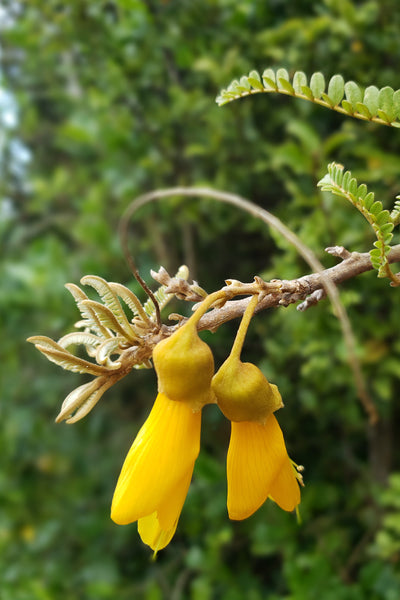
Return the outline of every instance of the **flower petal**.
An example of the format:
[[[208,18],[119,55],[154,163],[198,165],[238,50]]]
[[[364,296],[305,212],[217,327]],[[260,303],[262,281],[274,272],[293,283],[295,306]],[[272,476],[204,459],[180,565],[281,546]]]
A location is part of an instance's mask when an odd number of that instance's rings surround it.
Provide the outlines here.
[[[167,546],[175,533],[178,521],[178,519],[175,524],[170,530],[163,530],[160,525],[157,516],[157,511],[151,514],[138,520],[138,532],[143,542],[150,547],[156,553]]]
[[[175,533],[182,508],[187,494],[191,479],[191,473],[190,476],[186,477],[166,500],[166,502],[158,511],[151,514],[138,520],[138,532],[143,542],[151,547],[156,553],[168,545]]]
[[[301,498],[300,493],[300,488],[295,473],[294,469],[288,456],[284,462],[278,475],[273,482],[270,489],[270,495],[272,500],[280,506],[284,511],[292,511],[300,502]]]
[[[183,480],[190,481],[195,461],[199,453],[200,439],[201,412],[194,412],[188,403],[177,401],[171,401],[166,395],[159,393],[151,412],[138,434],[128,453],[121,471],[114,494],[111,510],[111,517],[117,524],[128,524],[149,515],[161,508],[167,516],[163,519],[163,529],[172,529],[176,519],[176,509],[171,503],[171,511],[167,510],[173,497]]]
[[[252,515],[265,501],[270,493],[271,487],[288,457],[282,432],[274,415],[272,413],[263,424],[252,422],[231,422],[231,436],[227,459],[228,498],[227,502],[229,517],[235,520],[242,520]],[[280,492],[281,488],[275,488]]]

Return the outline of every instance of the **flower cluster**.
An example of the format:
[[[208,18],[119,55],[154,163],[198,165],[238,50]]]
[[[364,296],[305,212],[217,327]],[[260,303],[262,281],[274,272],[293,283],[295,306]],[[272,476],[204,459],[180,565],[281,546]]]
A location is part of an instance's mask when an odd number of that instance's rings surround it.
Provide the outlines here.
[[[228,511],[230,519],[241,520],[253,514],[269,497],[286,511],[292,511],[299,504],[301,476],[288,456],[283,436],[273,412],[283,406],[280,394],[276,386],[271,384],[254,364],[241,362],[240,355],[245,335],[257,301],[257,296],[253,296],[245,312],[229,357],[215,374],[213,356],[209,346],[198,337],[197,323],[215,299],[212,293],[200,306],[191,318],[171,336],[156,345],[153,352],[153,360],[158,379],[158,396],[148,418],[137,435],[123,465],[116,487],[112,503],[111,517],[118,525],[138,521],[138,530],[142,540],[156,552],[166,546],[174,535],[191,480],[194,466],[200,447],[201,410],[206,404],[217,403],[222,412],[231,422],[231,435],[227,459]]]
[[[227,506],[230,519],[239,520],[249,517],[269,498],[286,511],[293,511],[300,502],[301,475],[295,464],[289,459],[281,430],[273,413],[284,405],[277,387],[269,382],[255,365],[242,362],[240,356],[248,327],[259,299],[279,288],[279,282],[267,288],[258,277],[252,285],[228,279],[226,287],[209,295],[194,282],[189,285],[187,267],[182,267],[172,279],[164,269],[152,274],[162,287],[142,306],[137,297],[126,287],[94,276],[85,276],[81,282],[94,288],[103,302],[91,300],[78,286],[71,284],[66,286],[73,296],[82,315],[76,326],[80,331],[68,334],[56,342],[44,336],[34,336],[28,339],[50,360],[68,370],[94,375],[94,379],[73,390],[64,401],[56,421],[76,422],[89,413],[107,389],[135,368],[149,368],[154,365],[158,381],[158,394],[152,410],[129,450],[118,479],[112,502],[111,517],[119,525],[137,521],[140,537],[156,552],[165,547],[173,537],[188,490],[199,451],[202,407],[213,402],[231,423],[231,435],[227,458]],[[216,373],[211,349],[198,335],[199,322],[210,307],[219,308],[236,295],[251,295],[229,356]],[[161,309],[173,296],[198,303],[195,313],[172,333],[155,318],[155,301]],[[74,355],[68,347],[82,344],[94,362]],[[134,316],[130,319],[126,316],[122,303],[128,306]]]

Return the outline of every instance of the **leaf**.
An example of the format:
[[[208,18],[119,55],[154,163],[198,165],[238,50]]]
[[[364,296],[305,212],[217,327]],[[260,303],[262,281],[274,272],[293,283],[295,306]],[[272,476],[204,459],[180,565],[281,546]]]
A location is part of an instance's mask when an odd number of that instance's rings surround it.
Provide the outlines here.
[[[292,85],[287,81],[285,79],[279,78],[278,80],[281,88],[290,94],[295,94],[295,91]]]
[[[308,100],[312,101],[314,100],[314,96],[310,87],[306,86],[302,86],[301,91],[302,89],[302,93]]]
[[[396,118],[396,113],[393,100],[394,90],[390,86],[386,86],[379,91],[378,99],[378,103],[379,109],[385,113],[387,120],[392,121]]]
[[[376,116],[379,105],[379,89],[375,86],[370,86],[365,89],[364,93],[363,102],[366,106],[371,114]]]
[[[276,84],[275,72],[271,69],[266,69],[263,73],[262,77],[264,84],[264,85],[267,89],[269,88],[272,90],[277,90],[278,88]]]
[[[111,377],[106,379],[101,387],[95,391],[88,397],[84,401],[79,407],[76,411],[74,415],[66,419],[66,424],[71,424],[75,423],[87,415],[94,407],[99,401],[106,391],[122,377]]]
[[[373,192],[369,192],[365,197],[364,200],[364,204],[367,210],[369,211],[375,200],[375,196]]]
[[[293,87],[295,91],[298,95],[302,94],[302,88],[307,85],[307,78],[304,72],[300,71],[296,71],[294,75],[293,80]]]
[[[370,213],[374,215],[375,215],[379,214],[382,210],[382,203],[379,201],[377,201],[373,203],[369,210]]]
[[[110,355],[118,349],[119,349],[124,342],[124,338],[116,337],[105,341],[97,348],[96,357],[96,362],[99,364],[106,364],[108,367],[108,361],[110,361]],[[117,362],[113,362],[111,361],[114,367],[117,365]]]
[[[105,327],[112,332],[119,333],[122,337],[130,339],[133,342],[138,338],[133,334],[128,336],[124,328],[122,327],[112,311],[106,306],[96,301],[89,300],[85,300],[82,304],[92,309],[101,323]],[[110,335],[106,337],[111,337]]]
[[[328,94],[334,106],[338,106],[343,98],[344,94],[344,78],[339,74],[335,74],[330,80],[328,86]]]
[[[390,244],[393,236],[392,231],[394,226],[393,217],[387,210],[383,210],[382,202],[374,200],[374,193],[368,192],[366,184],[361,184],[358,186],[356,178],[352,177],[351,172],[347,170],[342,176],[341,172],[342,166],[332,162],[328,167],[328,173],[318,182],[318,186],[324,190],[328,190],[337,195],[347,198],[363,215],[373,228],[376,235],[377,239],[374,243],[375,248],[370,251],[371,262],[374,268],[378,270],[378,277],[388,277],[391,281],[393,285],[400,285],[397,276],[393,274],[390,268],[387,256],[391,249]]]
[[[352,116],[354,115],[354,111],[353,106],[351,103],[346,100],[343,100],[342,102],[342,106],[346,113]]]
[[[290,79],[289,74],[287,70],[283,68],[279,68],[276,73],[276,79],[275,79],[277,82],[281,79],[286,80],[288,83]]]
[[[361,115],[363,115],[366,119],[370,120],[372,116],[371,112],[369,110],[366,105],[360,102],[357,102],[355,107],[357,112]]]
[[[253,88],[259,90],[263,90],[264,88],[263,84],[262,84],[260,75],[257,71],[253,70],[254,71],[251,71],[248,77],[249,82]]]
[[[66,351],[46,348],[36,343],[36,348],[45,355],[47,359],[66,370],[78,373],[85,373],[95,375],[101,375],[109,372],[109,369],[95,364],[77,357]]]
[[[146,322],[149,320],[140,302],[133,292],[126,287],[117,283],[113,282],[109,285],[117,295],[125,302],[132,312],[134,316],[138,315]]]
[[[393,97],[393,106],[394,110],[395,118],[398,119],[400,118],[400,90],[398,90],[394,92]]]
[[[97,378],[89,382],[80,386],[72,391],[65,399],[62,404],[60,412],[56,418],[56,422],[60,422],[65,419],[71,416],[76,409],[88,398],[97,390],[101,387],[101,381],[98,380],[101,378]]]
[[[251,90],[251,86],[248,80],[248,77],[244,76],[242,76],[240,80],[240,85],[244,90],[249,91]]]
[[[64,349],[70,345],[80,345],[89,346],[95,348],[100,344],[100,339],[96,336],[92,334],[83,332],[72,332],[74,333],[67,334],[58,340],[58,344]]]
[[[86,321],[86,327],[92,329],[96,334],[107,337],[110,337],[110,333],[104,328],[97,317],[95,312],[89,307],[84,305],[84,301],[89,299],[87,296],[77,285],[68,283],[69,284],[65,284],[66,289],[72,294],[83,317]]]
[[[311,76],[310,83],[310,88],[315,98],[320,98],[325,89],[325,79],[322,73],[318,72],[316,72]]]
[[[239,80],[233,80],[226,89],[222,89],[216,100],[220,106],[238,98],[242,96],[263,92],[273,92],[287,94],[313,102],[331,109],[359,119],[373,121],[400,129],[400,90],[395,91],[387,85],[380,90],[375,86],[368,86],[363,93],[360,86],[354,81],[345,82],[341,74],[335,74],[329,81],[327,92],[325,92],[325,78],[321,72],[316,72],[311,75],[309,86],[307,83],[307,77],[303,71],[296,71],[291,82],[288,71],[282,68],[275,70],[268,68],[263,71],[262,79],[257,71],[251,71],[248,77],[243,77]]]
[[[105,305],[113,314],[127,337],[133,341],[137,339],[118,299],[117,295],[109,284],[103,278],[96,276],[86,276],[81,279],[81,283],[84,285],[89,285],[95,289],[103,301]],[[85,306],[87,306],[87,302],[85,300]]]
[[[362,101],[362,92],[359,86],[353,81],[350,81],[345,84],[344,88],[347,101],[349,102],[354,110],[356,109],[356,104]]]
[[[359,199],[363,199],[366,197],[367,193],[367,186],[364,184],[362,184],[358,187],[357,192],[357,197],[361,198]]]

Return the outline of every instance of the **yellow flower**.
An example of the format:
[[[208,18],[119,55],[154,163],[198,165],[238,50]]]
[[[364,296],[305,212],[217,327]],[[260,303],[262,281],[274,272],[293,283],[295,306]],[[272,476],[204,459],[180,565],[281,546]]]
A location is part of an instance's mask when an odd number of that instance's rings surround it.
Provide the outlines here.
[[[300,502],[300,489],[297,482],[296,473],[287,453],[282,432],[274,415],[271,413],[264,424],[248,421],[231,423],[231,435],[227,459],[227,471],[228,493],[227,504],[229,517],[234,520],[241,520],[251,516],[270,496],[283,510],[292,511]]]
[[[200,441],[201,411],[194,412],[188,403],[170,400],[166,395],[159,393],[148,418],[139,432],[124,462],[112,500],[111,517],[117,524],[126,524],[137,521],[139,532],[143,541],[156,551],[166,546],[174,535],[178,521],[189,486],[195,461],[199,453]]]
[[[150,546],[155,552],[165,547],[173,537],[188,490],[200,445],[201,409],[205,404],[214,400],[211,388],[211,381],[214,371],[214,363],[211,349],[198,337],[196,324],[201,315],[200,310],[170,337],[158,343],[153,352],[153,360],[158,379],[158,395],[149,417],[139,432],[126,458],[119,477],[112,501],[111,517],[118,525],[138,521],[138,530],[143,542]]]
[[[277,386],[269,383],[258,367],[250,363],[244,363],[239,359],[245,335],[258,298],[253,297],[245,312],[230,354],[213,378],[212,385],[219,406],[224,415],[231,421],[231,435],[227,459],[227,472],[228,494],[227,504],[229,517],[234,520],[241,520],[251,516],[270,496],[283,510],[292,511],[300,502],[300,492],[297,480],[298,475],[288,456],[282,432],[273,413],[283,406]]]

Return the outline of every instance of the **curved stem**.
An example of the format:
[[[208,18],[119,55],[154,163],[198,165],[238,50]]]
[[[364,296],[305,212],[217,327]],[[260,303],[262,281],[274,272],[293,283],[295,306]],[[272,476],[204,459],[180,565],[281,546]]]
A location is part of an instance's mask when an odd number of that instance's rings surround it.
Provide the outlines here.
[[[128,237],[128,225],[131,218],[136,209],[133,202],[132,204],[130,204],[120,220],[118,229],[121,246],[125,259],[137,281],[153,303],[155,310],[157,328],[160,329],[162,324],[159,304],[154,294],[140,275],[134,259],[129,250]]]

